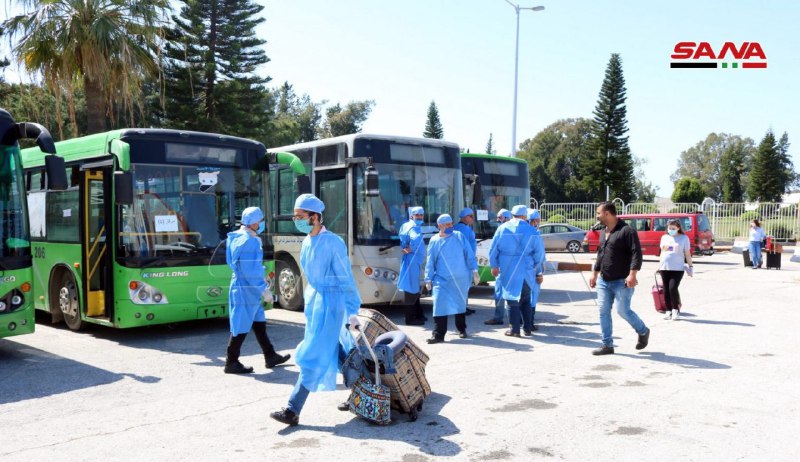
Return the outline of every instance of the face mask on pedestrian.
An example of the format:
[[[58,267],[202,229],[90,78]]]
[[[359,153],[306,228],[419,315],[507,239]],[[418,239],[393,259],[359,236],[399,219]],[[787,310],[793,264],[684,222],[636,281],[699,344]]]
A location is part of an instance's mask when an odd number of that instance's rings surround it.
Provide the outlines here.
[[[424,224],[424,220],[420,219],[414,219],[414,221],[415,225],[420,226],[423,224]]]
[[[447,235],[449,235],[453,234],[454,230],[454,228],[453,227],[449,227],[444,229],[444,233]]]
[[[310,222],[309,218],[305,218],[303,219],[298,219],[294,221],[295,226],[298,231],[304,234],[309,234],[313,230],[313,226]]]
[[[258,234],[262,234],[265,230],[265,221],[261,221],[258,226],[258,228],[256,232]]]
[[[668,233],[670,236],[674,236],[678,234],[678,230],[675,228],[670,228],[668,229]]]

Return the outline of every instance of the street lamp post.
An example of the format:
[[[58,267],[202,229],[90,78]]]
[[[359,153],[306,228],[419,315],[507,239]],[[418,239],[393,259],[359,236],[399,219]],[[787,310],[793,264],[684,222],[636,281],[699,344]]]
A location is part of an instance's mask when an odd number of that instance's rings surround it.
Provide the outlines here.
[[[515,4],[508,0],[504,0],[515,9],[516,17],[516,31],[515,54],[514,92],[513,107],[512,130],[512,148],[511,157],[516,157],[517,148],[516,143],[517,113],[518,76],[519,35],[519,16],[520,10],[542,11],[546,7],[540,6],[522,8],[517,4]]]

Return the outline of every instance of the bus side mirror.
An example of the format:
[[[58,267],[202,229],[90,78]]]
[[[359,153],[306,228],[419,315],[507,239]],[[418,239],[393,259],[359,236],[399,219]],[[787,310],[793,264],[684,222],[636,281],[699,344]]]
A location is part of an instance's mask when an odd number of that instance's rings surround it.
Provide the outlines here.
[[[366,188],[365,192],[367,197],[376,197],[380,195],[379,186],[379,172],[371,165],[366,168],[364,176]]]
[[[68,186],[66,175],[66,168],[64,159],[53,154],[44,156],[47,182],[47,189],[52,190],[66,190]]]
[[[128,205],[133,204],[133,176],[131,172],[115,172],[114,175],[115,203],[118,205]]]
[[[311,193],[311,187],[310,178],[306,175],[299,175],[295,181],[298,193],[299,194],[306,194]]]

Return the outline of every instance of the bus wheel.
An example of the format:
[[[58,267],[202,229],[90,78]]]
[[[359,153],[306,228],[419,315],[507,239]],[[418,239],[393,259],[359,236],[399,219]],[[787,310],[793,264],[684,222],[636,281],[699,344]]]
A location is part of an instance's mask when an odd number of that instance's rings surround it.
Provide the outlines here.
[[[581,243],[573,240],[573,241],[568,242],[567,246],[567,250],[572,253],[577,253],[581,252],[582,248]]]
[[[275,261],[276,266],[278,301],[282,308],[293,311],[299,311],[303,309],[302,279],[298,268],[294,263],[284,260],[279,259]]]
[[[58,285],[56,289],[56,295],[55,299],[59,310],[63,316],[65,322],[70,329],[74,331],[80,330],[83,326],[81,318],[77,287],[73,277],[70,273],[63,271],[60,276]]]

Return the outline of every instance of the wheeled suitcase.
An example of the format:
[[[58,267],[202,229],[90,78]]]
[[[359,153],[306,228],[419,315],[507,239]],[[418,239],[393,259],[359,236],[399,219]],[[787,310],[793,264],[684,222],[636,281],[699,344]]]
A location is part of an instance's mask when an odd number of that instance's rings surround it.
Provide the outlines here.
[[[749,255],[749,250],[747,249],[743,249],[742,253],[743,257],[743,262],[745,267],[752,267],[752,262]]]
[[[662,284],[658,281],[658,276],[659,272],[657,271],[654,275],[655,284],[651,287],[651,293],[653,297],[655,309],[660,313],[664,313],[667,309],[664,292],[664,288]]]
[[[780,270],[781,268],[781,253],[777,252],[766,252],[766,268],[774,268]]]
[[[381,374],[381,382],[390,388],[392,408],[409,414],[410,421],[416,420],[421,409],[425,398],[431,393],[431,388],[425,374],[425,366],[430,358],[411,339],[407,339],[405,346],[398,352],[394,354],[394,366],[396,370],[396,374]],[[374,346],[375,339],[383,333],[400,330],[392,321],[382,314],[374,310],[360,308],[358,316],[364,334]]]

